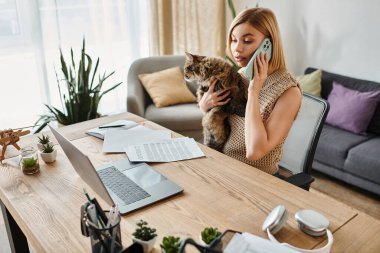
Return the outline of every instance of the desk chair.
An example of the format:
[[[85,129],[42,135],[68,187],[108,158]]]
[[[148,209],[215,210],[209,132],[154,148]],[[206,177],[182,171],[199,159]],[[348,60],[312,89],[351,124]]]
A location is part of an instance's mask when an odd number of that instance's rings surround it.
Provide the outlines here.
[[[283,148],[283,155],[279,164],[281,172],[282,171],[290,172],[291,176],[282,179],[288,182],[298,186],[306,190],[309,190],[310,186],[314,179],[310,174],[316,148],[329,108],[329,104],[326,100],[304,93],[300,110],[285,141]]]
[[[132,63],[128,72],[127,83],[127,111],[140,116],[181,134],[185,136],[191,137],[198,141],[202,141],[203,137],[203,130],[201,122],[203,116],[199,108],[197,103],[191,103],[174,105],[161,108],[157,108],[139,80],[138,75],[145,73],[151,73],[174,67],[179,66],[183,69],[185,61],[185,55],[168,55],[166,56],[155,56],[138,59]],[[194,95],[198,86],[197,83],[186,83]]]

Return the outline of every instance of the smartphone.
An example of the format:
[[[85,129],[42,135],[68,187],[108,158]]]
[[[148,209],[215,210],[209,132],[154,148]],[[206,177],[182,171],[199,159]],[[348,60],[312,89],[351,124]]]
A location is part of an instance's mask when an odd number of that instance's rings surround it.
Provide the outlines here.
[[[272,44],[268,38],[265,38],[258,48],[254,53],[247,65],[245,70],[245,74],[250,81],[254,78],[254,60],[255,60],[257,56],[259,56],[262,51],[268,55],[268,62],[271,58],[272,48]]]

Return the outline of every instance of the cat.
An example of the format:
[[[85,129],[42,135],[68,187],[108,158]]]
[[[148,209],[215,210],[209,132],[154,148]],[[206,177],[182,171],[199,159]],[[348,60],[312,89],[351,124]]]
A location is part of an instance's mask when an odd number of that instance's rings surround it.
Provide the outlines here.
[[[217,91],[223,89],[229,89],[230,93],[229,98],[231,98],[230,102],[222,106],[218,106],[211,109],[203,116],[202,121],[204,140],[204,144],[218,151],[222,151],[225,143],[230,133],[230,127],[228,121],[228,115],[235,114],[244,118],[245,114],[245,109],[247,101],[245,97],[245,85],[242,76],[225,60],[221,58],[201,56],[188,53],[186,53],[186,59],[184,67],[184,76],[187,81],[198,81],[197,97],[198,103],[208,89],[212,80],[216,79],[217,83],[215,84],[214,91]]]

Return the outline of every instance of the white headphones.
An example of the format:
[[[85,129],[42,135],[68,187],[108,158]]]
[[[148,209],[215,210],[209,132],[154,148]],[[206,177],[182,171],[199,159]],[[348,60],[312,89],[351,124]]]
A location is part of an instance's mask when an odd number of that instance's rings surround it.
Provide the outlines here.
[[[265,220],[262,226],[262,230],[267,232],[269,240],[283,245],[287,247],[291,248],[300,252],[309,253],[329,253],[331,249],[333,242],[333,236],[331,232],[328,228],[329,222],[327,218],[321,214],[313,210],[309,209],[303,209],[299,211],[295,214],[295,218],[297,222],[300,229],[305,233],[312,236],[321,236],[327,233],[328,240],[327,244],[323,247],[318,249],[311,250],[298,248],[286,243],[280,243],[275,239],[274,234],[280,231],[285,224],[288,216],[288,213],[284,205],[277,205],[270,213]]]

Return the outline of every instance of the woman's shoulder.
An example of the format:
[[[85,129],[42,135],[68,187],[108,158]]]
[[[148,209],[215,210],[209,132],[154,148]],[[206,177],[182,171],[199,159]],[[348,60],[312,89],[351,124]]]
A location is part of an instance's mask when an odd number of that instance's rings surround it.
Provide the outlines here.
[[[296,87],[300,88],[300,87],[293,74],[286,69],[275,70],[271,75],[268,76],[268,82],[272,84],[277,86],[279,85],[285,88],[286,86],[286,89],[292,87]]]

